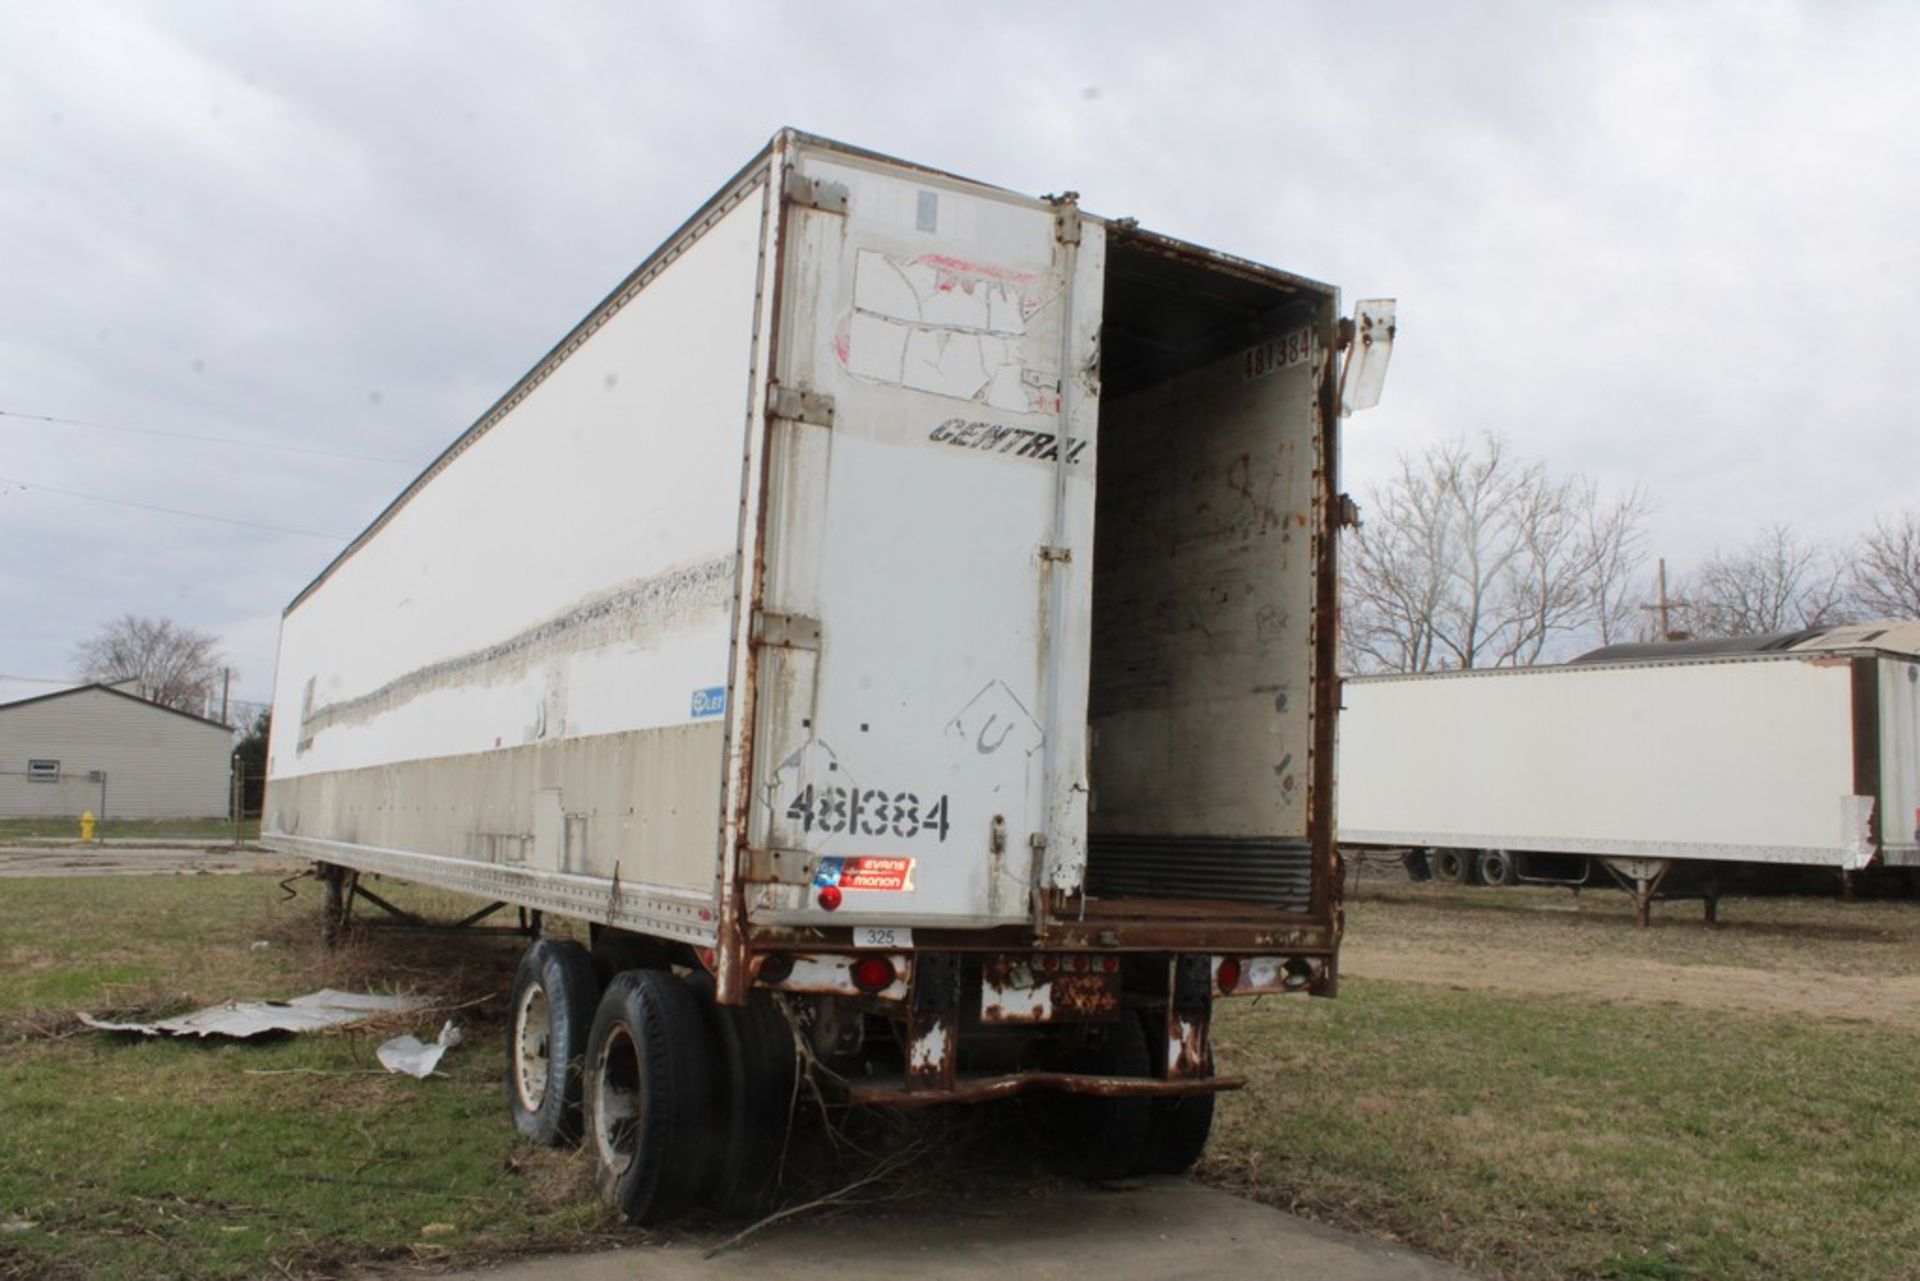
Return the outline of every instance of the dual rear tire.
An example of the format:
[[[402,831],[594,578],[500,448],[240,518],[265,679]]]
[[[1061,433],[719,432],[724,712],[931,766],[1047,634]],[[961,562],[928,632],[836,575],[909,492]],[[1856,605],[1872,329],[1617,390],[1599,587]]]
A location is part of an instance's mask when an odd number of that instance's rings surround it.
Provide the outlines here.
[[[584,1136],[602,1196],[636,1224],[663,1223],[702,1203],[728,1215],[751,1213],[771,1195],[785,1143],[795,1076],[794,1047],[785,1017],[765,992],[756,992],[745,1007],[721,1007],[715,1002],[711,977],[698,972],[684,981],[665,968],[621,968],[602,980],[595,967],[614,958],[571,942],[539,940],[522,957],[509,1005],[507,1091],[517,1130],[534,1141],[559,1147]]]
[[[1199,1160],[1209,1139],[1214,1112],[1214,1093],[1172,1097],[1065,1095],[1058,1100],[1065,1159],[1069,1171],[1096,1183],[1142,1174],[1183,1175]],[[1098,1075],[1164,1079],[1167,1047],[1159,1020],[1144,1013],[1126,1014],[1083,1051],[1077,1070]],[[1210,1051],[1205,1074],[1214,1074]]]

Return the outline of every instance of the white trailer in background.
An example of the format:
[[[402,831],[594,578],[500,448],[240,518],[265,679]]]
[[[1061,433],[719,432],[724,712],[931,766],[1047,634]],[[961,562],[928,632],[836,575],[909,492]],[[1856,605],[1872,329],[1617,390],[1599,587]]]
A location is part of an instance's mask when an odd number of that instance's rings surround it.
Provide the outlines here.
[[[636,1221],[663,1220],[699,1199],[737,1208],[764,1192],[782,1147],[797,1036],[853,1100],[912,1106],[1049,1090],[1082,1169],[1100,1175],[1186,1168],[1205,1144],[1215,1090],[1206,1030],[1216,993],[1334,993],[1340,916],[1332,818],[1338,417],[1376,398],[1393,336],[1390,302],[1342,320],[1334,288],[1080,211],[1073,195],[1033,199],[794,132],[782,133],[435,462],[288,607],[282,629],[264,828],[269,847],[314,858],[332,887],[336,923],[379,875],[469,892],[494,905],[586,921],[594,948],[543,937],[527,951],[513,992],[508,1099],[524,1133],[557,1142],[584,1127],[605,1192]]]
[[[1436,876],[1458,882],[1585,881],[1598,866],[1634,892],[1640,920],[1670,874],[1687,875],[1712,909],[1718,874],[1728,864],[1789,864],[1858,872],[1871,867],[1920,868],[1920,622],[1822,628],[1768,637],[1608,647],[1565,665],[1355,678],[1344,683],[1338,770],[1340,842],[1343,847],[1429,851]]]

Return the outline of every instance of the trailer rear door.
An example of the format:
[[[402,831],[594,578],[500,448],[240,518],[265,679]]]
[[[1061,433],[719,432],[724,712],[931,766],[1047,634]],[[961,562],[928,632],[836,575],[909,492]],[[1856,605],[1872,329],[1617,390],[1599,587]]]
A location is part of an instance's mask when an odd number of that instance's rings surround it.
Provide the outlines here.
[[[1055,865],[1077,877],[1085,828],[1086,655],[1091,554],[1095,341],[1100,320],[1102,228],[1074,211],[842,150],[802,145],[788,158],[768,424],[758,610],[750,625],[754,699],[747,908],[758,922],[819,918],[819,889],[840,890],[839,923],[987,925],[1029,917],[1032,887]]]

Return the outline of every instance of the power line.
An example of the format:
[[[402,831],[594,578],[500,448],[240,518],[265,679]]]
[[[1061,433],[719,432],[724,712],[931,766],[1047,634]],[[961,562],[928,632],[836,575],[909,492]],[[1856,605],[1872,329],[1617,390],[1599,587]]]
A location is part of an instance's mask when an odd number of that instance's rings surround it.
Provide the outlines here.
[[[0,680],[28,683],[56,685],[69,685],[79,683],[76,678],[47,678],[15,675],[0,673]]]
[[[64,488],[0,476],[0,484],[15,486],[22,489],[49,492],[96,502],[175,516],[208,521],[278,533],[316,538],[338,543],[346,541],[346,536],[281,526],[103,496]]]
[[[309,455],[406,466],[416,465],[414,460],[313,447],[151,428],[134,427],[94,421],[0,409],[0,417],[4,417],[135,434]]]

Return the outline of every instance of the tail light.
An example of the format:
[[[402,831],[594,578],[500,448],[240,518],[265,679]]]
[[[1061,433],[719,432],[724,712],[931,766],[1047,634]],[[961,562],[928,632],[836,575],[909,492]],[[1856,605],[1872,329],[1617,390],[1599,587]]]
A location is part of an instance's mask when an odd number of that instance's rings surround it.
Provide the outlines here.
[[[1219,962],[1216,972],[1217,985],[1222,993],[1230,993],[1238,987],[1241,976],[1241,966],[1238,958],[1226,957]]]
[[[793,961],[791,956],[783,954],[766,955],[761,963],[756,977],[759,982],[774,984],[784,981],[793,972]]]
[[[829,911],[836,910],[842,903],[842,893],[838,886],[830,885],[820,888],[817,898],[818,905],[823,909]]]
[[[878,993],[892,985],[896,978],[896,970],[892,959],[886,956],[870,955],[855,960],[850,967],[850,976],[856,988],[867,993]]]

